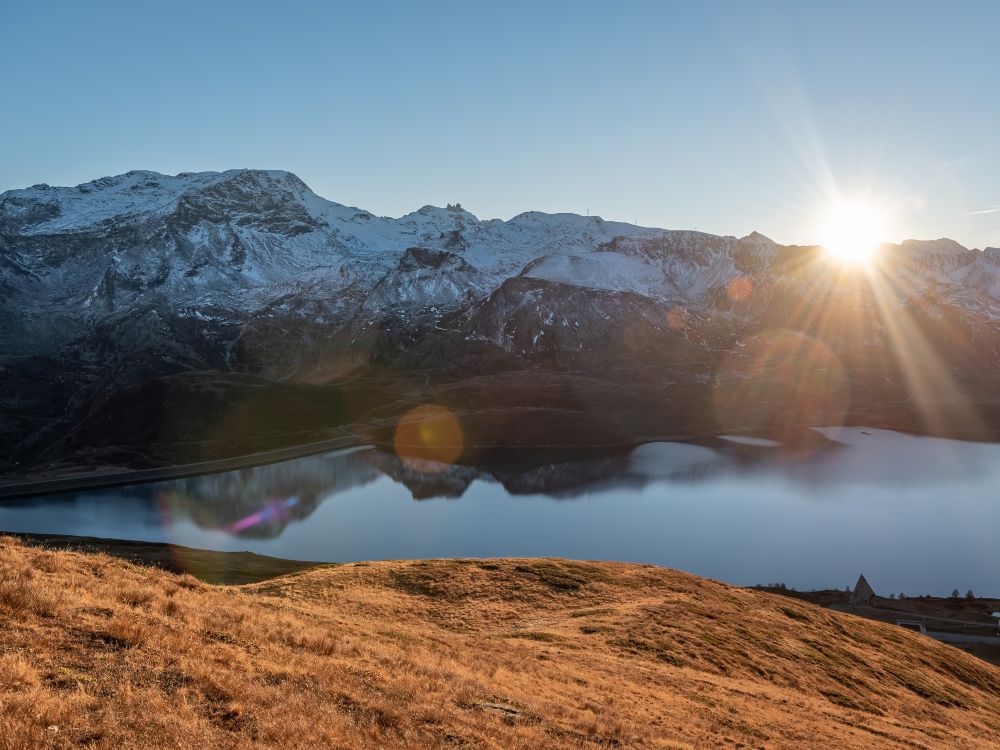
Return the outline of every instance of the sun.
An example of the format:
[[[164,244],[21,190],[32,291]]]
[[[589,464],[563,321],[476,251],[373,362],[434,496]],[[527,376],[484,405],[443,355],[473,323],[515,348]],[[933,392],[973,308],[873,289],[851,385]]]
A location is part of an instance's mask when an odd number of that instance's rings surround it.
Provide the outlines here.
[[[870,261],[886,238],[888,227],[887,213],[871,200],[856,199],[836,202],[828,208],[821,230],[821,244],[832,257],[843,263],[852,264],[863,264]]]

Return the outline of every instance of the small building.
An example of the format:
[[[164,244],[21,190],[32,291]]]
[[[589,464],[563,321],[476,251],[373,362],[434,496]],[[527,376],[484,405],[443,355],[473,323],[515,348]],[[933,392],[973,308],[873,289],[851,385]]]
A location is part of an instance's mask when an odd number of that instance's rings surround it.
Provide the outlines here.
[[[876,595],[871,586],[862,574],[859,578],[853,590],[850,594],[849,599],[849,604],[856,604],[873,605]]]

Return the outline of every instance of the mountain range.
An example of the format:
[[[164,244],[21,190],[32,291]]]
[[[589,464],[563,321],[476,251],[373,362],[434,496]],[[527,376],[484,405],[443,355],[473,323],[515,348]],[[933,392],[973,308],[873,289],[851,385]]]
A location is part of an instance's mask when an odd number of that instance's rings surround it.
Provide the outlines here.
[[[426,403],[454,414],[461,426],[462,460],[477,460],[510,447],[572,446],[591,449],[722,432],[742,432],[791,439],[803,426],[846,422],[973,438],[992,437],[1000,419],[996,401],[1000,355],[1000,248],[968,249],[948,239],[884,245],[871,267],[838,266],[817,246],[782,246],[757,233],[741,238],[635,226],[590,216],[528,212],[508,220],[480,220],[459,205],[427,206],[396,220],[322,199],[288,171],[235,170],[168,176],[141,170],[72,187],[37,186],[0,193],[0,470],[9,475],[96,466],[152,466],[237,454],[338,435],[390,445],[401,414]]]

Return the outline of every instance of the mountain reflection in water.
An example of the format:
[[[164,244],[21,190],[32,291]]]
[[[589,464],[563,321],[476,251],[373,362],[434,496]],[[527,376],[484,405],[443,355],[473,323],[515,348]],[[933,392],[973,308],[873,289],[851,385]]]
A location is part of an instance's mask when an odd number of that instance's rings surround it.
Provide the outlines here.
[[[369,559],[465,556],[559,556],[586,559],[620,559],[663,564],[741,584],[781,580],[800,587],[842,586],[863,571],[880,588],[929,593],[971,588],[983,594],[1000,592],[1000,581],[992,563],[1000,514],[995,498],[1000,484],[1000,445],[917,437],[870,428],[823,428],[793,448],[750,437],[717,437],[689,443],[651,443],[631,450],[572,457],[556,452],[515,452],[478,466],[417,463],[374,448],[358,448],[252,468],[158,483],[30,498],[0,504],[0,530],[166,541],[194,547],[248,550],[287,558],[336,561]],[[440,498],[459,502],[413,502]]]

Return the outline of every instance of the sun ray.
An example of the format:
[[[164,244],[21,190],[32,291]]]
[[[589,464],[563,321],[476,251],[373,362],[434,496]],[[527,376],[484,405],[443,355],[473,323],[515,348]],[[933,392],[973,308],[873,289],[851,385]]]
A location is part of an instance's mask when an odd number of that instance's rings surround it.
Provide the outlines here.
[[[890,341],[889,352],[904,380],[912,401],[925,423],[932,431],[952,433],[956,427],[961,431],[981,431],[984,426],[981,419],[971,407],[966,396],[935,347],[908,312],[893,306],[893,290],[901,290],[906,295],[914,288],[901,286],[906,282],[904,270],[883,267],[877,275],[870,276],[874,300]],[[936,405],[946,405],[946,409],[934,408]]]

